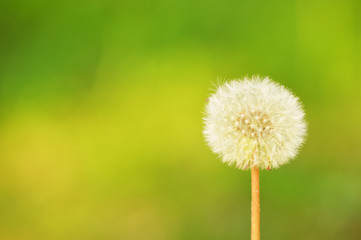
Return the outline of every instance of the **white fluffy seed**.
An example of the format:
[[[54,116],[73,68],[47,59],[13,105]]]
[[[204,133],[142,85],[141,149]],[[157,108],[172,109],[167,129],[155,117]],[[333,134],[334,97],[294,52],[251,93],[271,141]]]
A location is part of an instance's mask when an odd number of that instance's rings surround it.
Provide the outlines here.
[[[286,163],[297,154],[298,150],[303,143],[306,132],[306,124],[304,120],[304,112],[300,103],[296,97],[288,90],[279,84],[272,82],[269,78],[261,79],[257,76],[250,79],[246,78],[242,80],[233,80],[219,87],[215,93],[210,96],[206,107],[206,111],[204,133],[206,140],[213,151],[221,156],[223,161],[231,165],[238,165],[242,169],[250,168],[256,165],[262,168],[276,168]],[[229,134],[230,125],[233,131],[241,132],[243,134]],[[256,131],[262,134],[255,134]]]

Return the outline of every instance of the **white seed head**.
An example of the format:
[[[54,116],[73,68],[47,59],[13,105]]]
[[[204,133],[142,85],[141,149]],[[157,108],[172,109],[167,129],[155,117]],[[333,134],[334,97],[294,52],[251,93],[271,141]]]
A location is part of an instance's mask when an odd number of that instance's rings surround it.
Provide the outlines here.
[[[251,79],[235,80],[226,83],[219,87],[215,93],[210,96],[206,107],[205,126],[203,131],[207,142],[213,151],[222,157],[222,161],[231,165],[236,165],[238,168],[245,169],[255,166],[262,168],[277,168],[286,163],[297,154],[298,150],[304,141],[307,126],[304,117],[304,112],[298,98],[292,94],[289,90],[267,78],[252,77]]]

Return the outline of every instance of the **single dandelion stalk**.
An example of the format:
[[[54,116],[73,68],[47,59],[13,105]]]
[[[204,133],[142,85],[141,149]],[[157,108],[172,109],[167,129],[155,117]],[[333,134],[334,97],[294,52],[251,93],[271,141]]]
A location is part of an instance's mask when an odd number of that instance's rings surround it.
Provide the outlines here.
[[[251,169],[252,196],[251,207],[251,240],[260,240],[260,212],[259,169],[265,169],[269,170],[277,168],[286,163],[295,157],[304,140],[306,133],[306,124],[304,118],[304,113],[299,99],[284,87],[272,81],[267,77],[263,79],[255,77],[238,80],[233,80],[226,83],[217,88],[216,92],[209,97],[206,107],[206,115],[204,119],[205,124],[204,131],[205,138],[211,149],[221,157],[223,162],[243,170]]]
[[[260,198],[259,193],[260,195],[259,188],[259,168],[255,165],[251,170],[251,187],[252,191],[251,206],[251,239],[254,240],[259,240],[260,238]]]

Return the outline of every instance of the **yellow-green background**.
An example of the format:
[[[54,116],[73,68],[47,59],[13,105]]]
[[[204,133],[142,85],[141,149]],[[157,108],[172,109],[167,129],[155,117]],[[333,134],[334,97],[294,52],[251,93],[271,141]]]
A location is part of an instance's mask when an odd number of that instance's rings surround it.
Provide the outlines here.
[[[261,172],[261,235],[263,240],[278,240],[361,239],[361,4],[359,0],[219,1],[194,0],[118,1],[112,0],[62,1],[0,0],[0,240],[139,240],[217,240],[250,239],[250,173],[227,167],[207,148],[202,135],[202,118],[205,100],[218,81],[256,74],[268,76],[292,89],[303,101],[309,125],[308,138],[299,156],[289,164],[277,170]]]

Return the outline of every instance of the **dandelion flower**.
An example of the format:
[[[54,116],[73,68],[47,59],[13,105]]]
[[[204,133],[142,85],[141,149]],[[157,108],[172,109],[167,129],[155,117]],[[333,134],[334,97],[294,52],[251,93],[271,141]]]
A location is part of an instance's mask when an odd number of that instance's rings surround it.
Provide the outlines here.
[[[251,240],[260,240],[260,209],[259,186],[259,168],[264,169],[277,168],[295,157],[304,140],[306,132],[306,124],[304,118],[304,112],[298,98],[284,87],[272,81],[268,78],[261,79],[257,76],[250,79],[234,80],[226,83],[218,88],[216,92],[209,97],[206,109],[205,124],[204,133],[206,140],[213,151],[221,156],[223,162],[234,165],[242,169],[251,169],[252,187],[251,220]]]
[[[216,92],[210,96],[206,108],[206,112],[204,133],[206,140],[213,151],[222,157],[222,161],[230,165],[234,165],[242,169],[247,169],[256,166],[263,169],[277,168],[296,156],[298,150],[303,143],[306,130],[306,124],[304,120],[304,112],[298,98],[293,95],[289,90],[267,78],[252,77],[251,79],[235,80],[226,83],[218,88]]]

